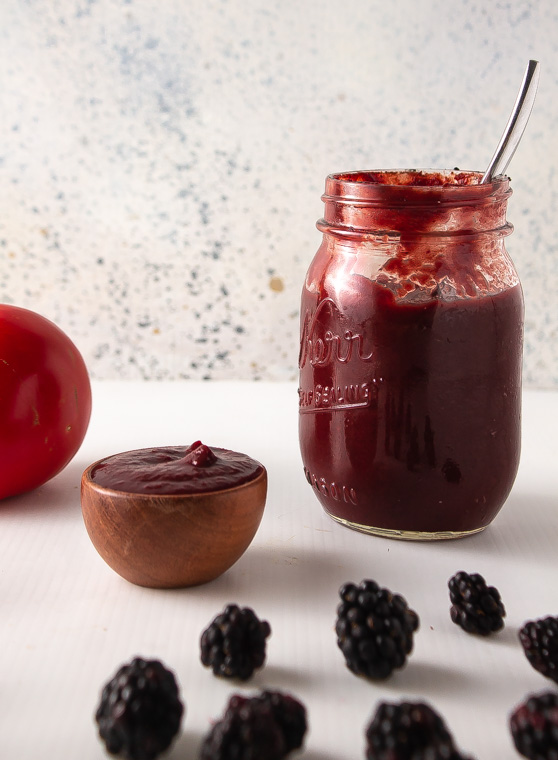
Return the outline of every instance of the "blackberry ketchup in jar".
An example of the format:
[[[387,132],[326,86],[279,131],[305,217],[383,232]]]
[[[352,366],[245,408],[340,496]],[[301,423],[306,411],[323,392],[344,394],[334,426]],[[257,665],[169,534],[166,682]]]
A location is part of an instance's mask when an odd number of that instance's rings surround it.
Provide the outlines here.
[[[299,416],[300,445],[306,478],[329,515],[351,528],[388,537],[418,539],[455,538],[480,531],[492,521],[510,492],[519,464],[523,322],[523,299],[519,279],[503,243],[513,228],[506,220],[506,205],[511,192],[507,176],[480,185],[481,172],[360,171],[329,176],[326,181],[324,218],[317,223],[324,239],[308,270],[301,301]]]

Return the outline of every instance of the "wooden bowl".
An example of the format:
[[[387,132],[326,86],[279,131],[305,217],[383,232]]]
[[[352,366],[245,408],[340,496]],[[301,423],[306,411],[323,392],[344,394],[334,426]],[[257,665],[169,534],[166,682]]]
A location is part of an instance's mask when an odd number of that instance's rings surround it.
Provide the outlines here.
[[[253,479],[235,487],[205,493],[160,495],[126,492],[101,486],[92,479],[91,472],[103,459],[85,469],[81,481],[81,503],[84,522],[91,541],[100,555],[112,569],[127,580],[137,585],[154,588],[173,588],[197,585],[213,580],[230,568],[241,556],[250,544],[259,526],[263,514],[267,491],[267,473],[265,469]]]

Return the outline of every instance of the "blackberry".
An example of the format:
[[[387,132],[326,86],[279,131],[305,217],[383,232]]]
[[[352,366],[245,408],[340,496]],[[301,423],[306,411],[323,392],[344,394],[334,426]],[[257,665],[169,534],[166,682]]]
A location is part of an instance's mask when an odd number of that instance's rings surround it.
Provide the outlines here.
[[[515,747],[519,753],[530,760],[556,760],[558,756],[558,694],[551,692],[536,695],[532,695],[524,702],[517,706],[511,714],[509,724]]]
[[[383,703],[379,704],[376,712],[366,730],[366,756],[368,760],[465,760],[455,746],[453,738],[440,715],[427,704],[419,702]]]
[[[448,582],[451,603],[450,614],[452,621],[467,632],[487,636],[503,628],[506,612],[499,593],[497,589],[487,585],[483,577],[479,574],[471,574],[461,571],[454,575]]]
[[[307,717],[306,710],[303,704],[292,696],[281,692],[266,690],[260,695],[259,700],[265,705],[270,708],[273,715],[282,732],[285,743],[287,753],[301,747],[307,730]]]
[[[103,688],[100,703],[95,714],[100,736],[104,741],[108,752],[130,760],[152,760],[169,747],[179,729],[184,709],[174,675],[159,660],[147,660],[136,656],[129,664],[123,665]]]
[[[343,654],[348,668],[356,674],[377,680],[387,678],[395,669],[403,667],[413,647],[413,633],[419,628],[419,616],[409,608],[405,599],[400,594],[395,594],[371,580],[363,580],[358,586],[352,583],[343,584],[339,591],[341,602],[337,609],[337,620],[336,625],[337,643]]]
[[[272,633],[268,621],[260,621],[252,609],[247,607],[241,608],[237,605],[231,604],[226,606],[223,612],[216,616],[207,628],[202,633],[200,642],[201,660],[204,666],[211,667],[215,675],[227,678],[250,679],[255,669],[263,666],[266,656],[266,639]]]
[[[277,760],[281,760],[291,751],[301,746],[307,726],[306,721],[306,711],[303,705],[292,696],[278,692],[265,691],[254,697],[248,697],[233,695],[230,699],[223,718],[214,724],[202,744],[199,760]]]
[[[540,673],[558,683],[558,617],[548,617],[539,620],[526,622],[519,631],[519,638],[525,654],[532,667]]]

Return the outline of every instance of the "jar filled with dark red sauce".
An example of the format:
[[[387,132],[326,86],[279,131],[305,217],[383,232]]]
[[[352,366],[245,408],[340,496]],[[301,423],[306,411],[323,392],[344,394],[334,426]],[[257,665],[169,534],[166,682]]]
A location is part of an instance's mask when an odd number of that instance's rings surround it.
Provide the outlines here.
[[[317,223],[324,237],[307,273],[301,300],[299,415],[300,448],[306,477],[329,516],[353,529],[395,538],[432,539],[460,537],[482,530],[494,519],[511,490],[519,465],[523,323],[523,299],[519,279],[504,244],[513,227],[506,221],[506,207],[511,192],[509,178],[502,175],[483,185],[481,172],[398,170],[342,173],[326,177],[324,218]]]

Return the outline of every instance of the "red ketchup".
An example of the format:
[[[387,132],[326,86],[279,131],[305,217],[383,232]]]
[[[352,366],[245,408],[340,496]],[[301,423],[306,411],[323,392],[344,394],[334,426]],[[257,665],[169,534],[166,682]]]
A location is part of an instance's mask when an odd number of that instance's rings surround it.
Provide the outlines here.
[[[481,186],[479,172],[452,172],[408,171],[351,173],[327,177],[324,218],[318,224],[324,239],[309,269],[302,293],[299,406],[300,446],[306,477],[326,511],[335,519],[357,530],[399,538],[452,538],[480,531],[492,521],[510,492],[519,464],[523,304],[519,280],[503,243],[512,228],[504,216],[511,191],[506,176]]]
[[[91,474],[92,480],[100,486],[123,492],[166,495],[177,494],[207,493],[236,487],[256,478],[263,471],[263,467],[255,460],[243,454],[219,448],[209,447],[197,441],[188,447],[181,446],[163,447],[130,451],[114,455],[103,460],[94,467]]]

